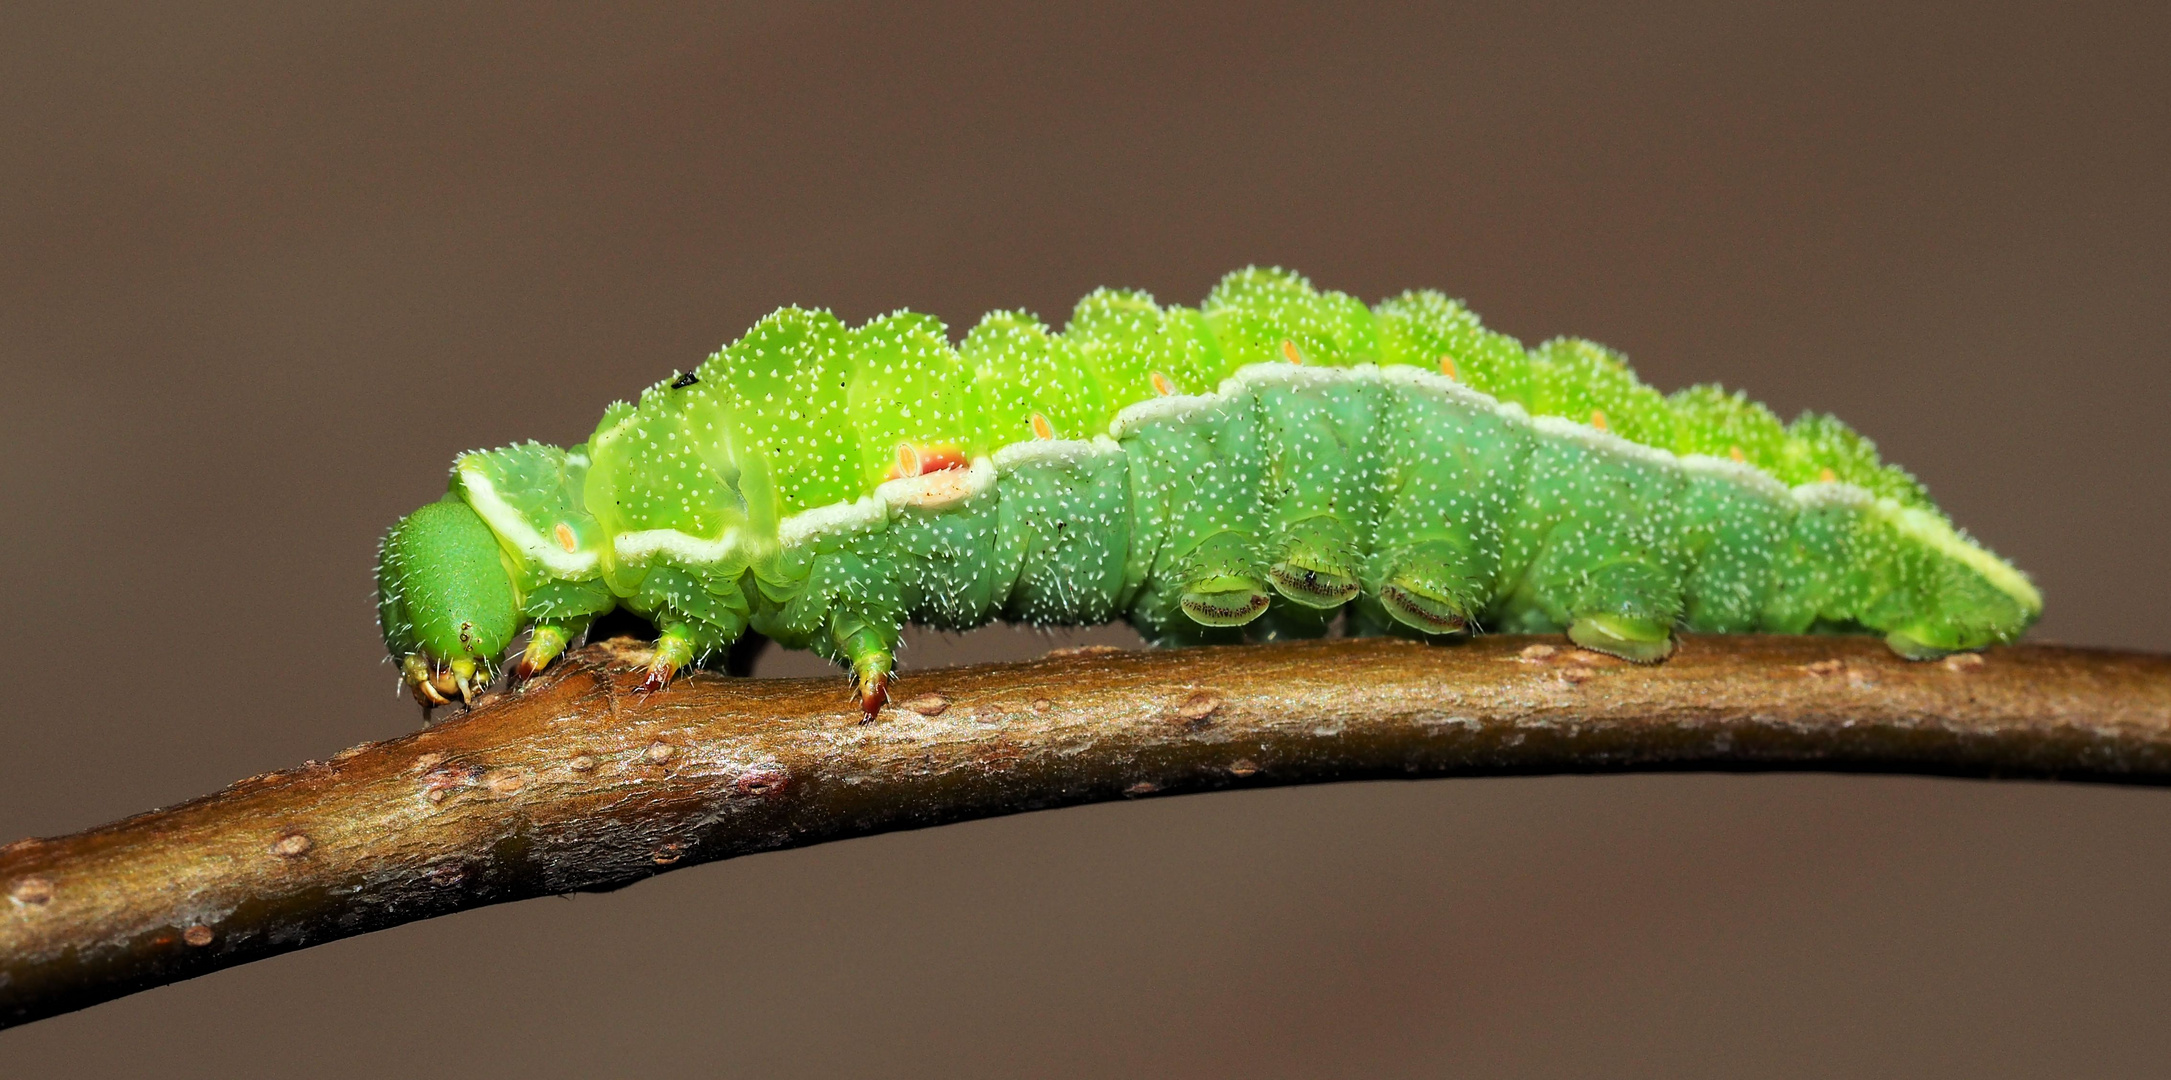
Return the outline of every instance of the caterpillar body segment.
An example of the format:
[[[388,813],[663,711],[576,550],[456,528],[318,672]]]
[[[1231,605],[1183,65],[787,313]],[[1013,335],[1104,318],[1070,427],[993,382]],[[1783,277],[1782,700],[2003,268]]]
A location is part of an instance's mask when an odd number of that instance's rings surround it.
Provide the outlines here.
[[[541,671],[600,614],[625,606],[659,627],[649,689],[716,655],[750,628],[846,666],[869,718],[885,701],[901,627],[910,620],[958,630],[1001,618],[1056,625],[1128,619],[1153,643],[1173,645],[1321,635],[1348,608],[1353,631],[1433,636],[1484,630],[1566,633],[1581,646],[1648,663],[1669,655],[1673,632],[1877,632],[1901,655],[1923,658],[2015,639],[2040,613],[2040,597],[2020,573],[1956,531],[1908,474],[1880,462],[1871,443],[1832,418],[1811,414],[1787,426],[1743,395],[1700,386],[1666,397],[1639,382],[1618,353],[1571,338],[1528,350],[1437,293],[1411,292],[1371,307],[1280,270],[1232,273],[1199,308],[1162,308],[1142,292],[1103,290],[1085,297],[1060,333],[1022,312],[991,313],[953,347],[940,321],[903,311],[850,329],[825,312],[781,309],[702,364],[607,410],[590,440],[567,451],[533,442],[460,457],[448,496],[403,520],[386,540],[379,566],[381,625],[405,680],[425,705],[473,695],[521,628],[531,631],[515,675]]]

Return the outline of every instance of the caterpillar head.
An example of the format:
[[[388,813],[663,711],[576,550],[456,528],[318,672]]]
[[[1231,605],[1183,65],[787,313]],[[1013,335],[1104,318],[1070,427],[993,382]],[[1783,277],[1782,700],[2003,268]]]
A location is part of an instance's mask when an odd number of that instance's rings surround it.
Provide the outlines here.
[[[401,667],[403,682],[425,706],[445,704],[455,696],[467,701],[494,679],[498,659],[520,628],[519,605],[496,535],[467,504],[449,496],[443,501],[426,505],[403,519],[381,544],[378,572],[380,622],[388,650]]]

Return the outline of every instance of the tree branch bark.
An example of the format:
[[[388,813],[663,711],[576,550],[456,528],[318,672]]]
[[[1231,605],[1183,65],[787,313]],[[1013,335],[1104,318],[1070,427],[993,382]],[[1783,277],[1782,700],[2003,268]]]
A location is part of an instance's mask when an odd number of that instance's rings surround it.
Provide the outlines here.
[[[841,679],[751,681],[699,674],[649,699],[633,694],[647,652],[626,638],[577,651],[545,677],[424,730],[234,784],[219,793],[63,838],[23,840],[0,850],[0,1025],[18,1024],[274,954],[481,905],[572,891],[614,889],[679,866],[836,839],[1087,802],[1258,786],[1381,778],[1657,770],[1832,770],[2159,783],[2171,780],[2171,657],[2032,645],[1911,665],[1868,638],[1691,637],[1667,664],[1642,668],[1530,638],[1489,637],[1442,648],[1383,638],[1155,652],[1064,650],[1038,661],[911,673],[878,723],[863,725]]]

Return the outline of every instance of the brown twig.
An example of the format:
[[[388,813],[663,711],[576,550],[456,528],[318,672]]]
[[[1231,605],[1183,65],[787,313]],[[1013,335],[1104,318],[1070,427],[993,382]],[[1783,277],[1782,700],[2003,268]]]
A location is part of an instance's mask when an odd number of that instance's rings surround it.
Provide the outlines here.
[[[1884,771],[2153,783],[2171,781],[2171,657],[2031,646],[1916,665],[1897,660],[1869,638],[1691,638],[1669,663],[1643,668],[1529,638],[1494,637],[1443,648],[1379,639],[1139,653],[1071,649],[1039,661],[914,673],[879,722],[864,726],[840,679],[751,681],[699,675],[649,699],[631,693],[647,655],[626,639],[587,648],[535,683],[430,728],[69,837],[19,841],[0,852],[0,1023],[17,1024],[293,949],[482,905],[577,890],[610,890],[678,866],[828,840],[1093,801],[1255,786],[1377,778],[1677,769]]]

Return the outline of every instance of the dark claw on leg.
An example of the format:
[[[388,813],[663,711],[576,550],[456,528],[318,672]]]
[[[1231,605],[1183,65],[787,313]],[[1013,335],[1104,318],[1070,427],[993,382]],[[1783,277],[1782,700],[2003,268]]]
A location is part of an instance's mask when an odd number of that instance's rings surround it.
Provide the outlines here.
[[[693,644],[682,627],[667,627],[657,640],[653,658],[642,683],[637,692],[644,697],[664,689],[678,671],[691,665],[694,660]]]
[[[644,697],[662,690],[668,685],[674,674],[674,668],[666,664],[656,663],[649,666],[641,683],[635,692]]]
[[[858,697],[863,716],[862,723],[871,723],[876,719],[881,710],[888,703],[888,693],[889,675],[885,672],[873,674],[859,680]]]

